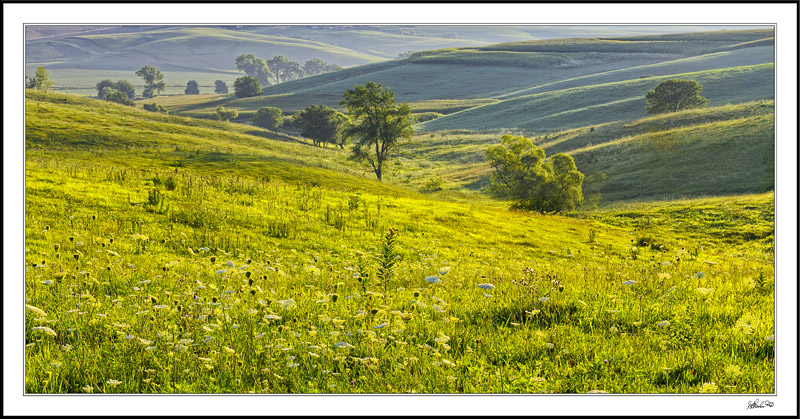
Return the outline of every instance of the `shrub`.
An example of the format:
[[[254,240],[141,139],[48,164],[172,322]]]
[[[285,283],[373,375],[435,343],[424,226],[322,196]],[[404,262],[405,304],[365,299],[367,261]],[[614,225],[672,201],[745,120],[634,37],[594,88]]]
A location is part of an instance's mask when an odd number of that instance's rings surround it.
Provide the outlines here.
[[[150,112],[159,113],[163,113],[167,114],[169,113],[167,109],[163,106],[156,103],[146,103],[148,104],[143,104],[143,109]]]
[[[266,129],[275,130],[283,124],[283,115],[281,109],[273,107],[263,107],[257,111],[252,120],[253,124]]]
[[[251,76],[245,76],[237,79],[234,83],[234,91],[236,96],[240,98],[250,97],[258,95],[262,92],[262,86],[260,82],[255,78]]]

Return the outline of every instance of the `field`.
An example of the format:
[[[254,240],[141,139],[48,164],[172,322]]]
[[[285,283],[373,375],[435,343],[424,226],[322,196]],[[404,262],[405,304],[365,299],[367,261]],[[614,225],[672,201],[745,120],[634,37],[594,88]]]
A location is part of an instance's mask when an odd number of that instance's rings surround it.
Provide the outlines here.
[[[776,392],[775,215],[776,152],[775,31],[759,29],[654,26],[642,27],[367,25],[183,26],[29,28],[25,64],[29,74],[44,65],[55,83],[51,91],[25,90],[25,296],[24,343],[25,393],[167,394],[586,394],[768,394]],[[351,159],[352,145],[319,147],[291,123],[269,131],[250,121],[258,109],[272,105],[288,117],[315,103],[340,109],[345,91],[368,81],[380,83],[409,105],[414,133],[386,160],[380,182],[370,167]],[[547,214],[516,209],[512,200],[489,193],[494,173],[486,152],[507,134],[527,136],[550,157],[560,152],[571,156],[582,177],[582,201],[572,209]],[[251,52],[266,59],[279,54],[301,62],[315,56],[346,69],[264,87],[262,94],[246,98],[234,96],[235,56]],[[135,70],[150,63],[166,73],[167,92],[154,98],[135,97],[132,107],[96,99],[95,84],[102,79],[129,80],[142,92]],[[671,77],[698,81],[709,106],[647,116],[644,94]],[[218,106],[238,111],[238,118],[222,122],[213,117]],[[201,95],[183,95],[187,80],[199,81]],[[227,82],[230,94],[212,94],[217,79]],[[166,107],[168,115],[143,110],[151,102]],[[525,179],[555,176],[545,166]],[[563,192],[578,175],[553,186]]]
[[[74,96],[28,92],[26,122],[26,392],[37,393],[581,393],[601,391],[612,393],[768,393],[774,391],[774,193],[609,205],[569,216],[544,216],[507,210],[507,203],[473,195],[467,200],[419,193],[402,186],[403,166],[383,184],[370,179],[341,152],[312,147],[302,139],[238,124],[162,115]],[[755,124],[753,129],[768,130],[771,105],[763,111],[757,104],[678,117],[665,134],[707,129],[716,116],[720,124]],[[627,126],[611,125],[606,129],[632,133],[666,123],[643,120]]]

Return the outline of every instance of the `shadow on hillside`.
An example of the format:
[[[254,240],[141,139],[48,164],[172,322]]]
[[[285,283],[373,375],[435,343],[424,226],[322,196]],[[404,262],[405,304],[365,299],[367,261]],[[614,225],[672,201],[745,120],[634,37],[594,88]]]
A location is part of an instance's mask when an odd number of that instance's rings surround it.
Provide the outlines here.
[[[268,132],[263,130],[250,130],[245,132],[245,134],[256,136],[272,140],[290,142],[310,146],[314,147],[312,143],[290,136],[272,132]]]

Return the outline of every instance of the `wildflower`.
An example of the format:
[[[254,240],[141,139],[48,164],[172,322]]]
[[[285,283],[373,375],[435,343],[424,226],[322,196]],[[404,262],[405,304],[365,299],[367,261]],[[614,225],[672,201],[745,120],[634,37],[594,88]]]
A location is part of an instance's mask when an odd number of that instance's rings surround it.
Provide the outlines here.
[[[289,299],[285,300],[278,300],[277,302],[280,304],[281,308],[287,309],[295,306],[296,304],[295,300],[293,299]]]
[[[221,269],[214,272],[217,274],[222,274],[224,273],[228,271],[225,269]]]
[[[493,298],[493,296],[489,294],[485,293],[482,293],[483,296],[487,298]]]
[[[636,281],[632,280],[629,280],[622,283],[623,286],[630,286],[636,284]]]
[[[229,347],[225,346],[223,346],[223,348],[226,352],[230,354],[234,354],[235,352],[235,350]]]
[[[281,318],[280,316],[272,314],[268,314],[264,316],[263,315],[263,319],[268,320],[280,320]]]
[[[385,323],[383,323],[374,327],[373,329],[381,329],[385,327],[390,323],[387,322]]]
[[[487,283],[483,284],[478,284],[477,286],[485,290],[491,290],[495,288],[496,287],[492,284]]]
[[[87,393],[93,393],[93,387],[88,385],[83,387],[82,386],[82,390]]]
[[[354,346],[346,342],[338,342],[334,345],[337,347],[343,349],[351,348]]]
[[[733,378],[737,378],[742,375],[741,369],[739,366],[735,365],[732,364],[725,368],[725,374]]]
[[[698,278],[702,278],[706,276],[704,272],[700,271],[701,272],[698,272],[694,275]]]
[[[226,263],[226,267],[227,266],[232,269],[236,266],[235,265],[232,261],[227,261]]]
[[[614,326],[613,326],[609,328],[609,332],[613,334],[614,334],[618,333],[618,329]]]
[[[540,300],[538,301],[543,302],[548,302],[550,299],[547,297],[542,297],[538,299]]]
[[[531,317],[534,316],[540,312],[540,310],[537,310],[535,309],[531,311],[525,311],[526,315],[531,316]]]
[[[713,288],[696,288],[696,292],[703,298],[707,298],[710,297],[714,290]]]
[[[44,333],[53,337],[57,336],[56,332],[52,329],[48,327],[42,326],[36,326],[32,328],[35,331]]]
[[[661,272],[663,273],[659,273],[658,276],[659,279],[666,280],[671,279],[671,275],[668,273]]]
[[[429,276],[425,278],[425,282],[426,281],[430,283],[438,283],[442,281],[437,277],[433,276]]]
[[[657,323],[658,326],[663,327],[667,327],[671,325],[670,321],[666,320]]]
[[[547,342],[546,344],[545,342],[545,347],[549,350],[553,350],[555,347],[553,343]]]
[[[112,386],[117,386],[121,384],[122,382],[117,380],[111,379],[109,379],[106,383]]]
[[[449,266],[447,267],[443,267],[439,269],[439,274],[443,276],[444,275],[445,275],[450,272],[450,268]]]
[[[768,336],[764,338],[765,340],[770,341],[774,341],[775,337],[774,334],[769,336]]]
[[[717,386],[714,382],[709,382],[711,383],[704,383],[701,387],[699,391],[699,393],[718,393],[719,391],[718,387]]]

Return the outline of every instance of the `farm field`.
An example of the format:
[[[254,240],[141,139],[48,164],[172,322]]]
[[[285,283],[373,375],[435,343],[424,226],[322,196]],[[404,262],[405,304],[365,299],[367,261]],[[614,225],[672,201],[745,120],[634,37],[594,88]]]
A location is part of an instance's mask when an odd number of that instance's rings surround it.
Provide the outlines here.
[[[775,30],[696,26],[536,26],[424,25],[120,26],[31,27],[26,44],[26,70],[38,78],[25,80],[24,361],[26,394],[708,394],[776,394],[776,109]],[[281,54],[300,62],[317,57],[345,68],[245,91],[233,59],[248,52],[265,59]],[[134,73],[145,65],[157,66],[166,77],[165,91],[144,99],[144,81]],[[95,84],[104,79],[133,81],[136,95],[107,89],[100,100]],[[277,82],[281,63],[249,73]],[[197,80],[201,94],[183,94],[188,80]],[[226,81],[230,94],[213,94],[216,79]],[[398,145],[365,141],[397,137]],[[385,101],[376,109],[362,104],[368,100]]]

